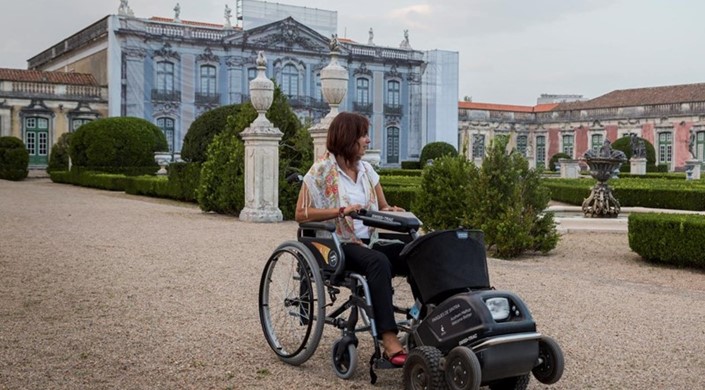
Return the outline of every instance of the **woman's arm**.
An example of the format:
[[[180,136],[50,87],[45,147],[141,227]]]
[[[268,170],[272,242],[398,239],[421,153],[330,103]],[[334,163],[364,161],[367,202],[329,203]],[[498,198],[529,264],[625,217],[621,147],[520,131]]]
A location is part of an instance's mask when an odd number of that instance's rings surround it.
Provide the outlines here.
[[[358,211],[363,207],[357,203],[343,208],[332,208],[322,209],[313,207],[305,189],[306,184],[304,183],[301,187],[298,198],[295,214],[295,219],[297,223],[310,222],[315,222],[329,220],[341,217],[341,210],[344,217],[354,211]]]
[[[405,211],[403,208],[395,206],[390,206],[387,202],[381,185],[379,181],[375,187],[375,192],[377,197],[379,210],[382,211]]]

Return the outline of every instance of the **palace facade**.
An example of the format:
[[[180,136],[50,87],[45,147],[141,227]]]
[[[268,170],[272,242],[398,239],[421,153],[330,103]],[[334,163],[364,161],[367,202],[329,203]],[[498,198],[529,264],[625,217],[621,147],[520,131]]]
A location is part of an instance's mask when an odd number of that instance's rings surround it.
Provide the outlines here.
[[[670,171],[684,170],[685,161],[691,158],[689,146],[692,134],[694,138],[694,157],[702,162],[705,155],[705,83],[617,90],[590,100],[522,106],[467,102],[459,102],[459,145],[468,145],[466,152],[468,157],[480,164],[487,144],[497,134],[516,135],[516,149],[525,154],[532,164],[547,166],[549,158],[560,151],[578,160],[589,148],[598,149],[606,139],[612,142],[618,138],[634,134],[651,142],[655,146],[657,164],[666,164]]]
[[[30,157],[29,168],[43,168],[47,166],[49,154],[52,146],[62,134],[73,131],[87,122],[107,115],[107,89],[100,86],[95,78],[90,74],[46,72],[30,70],[0,68],[0,136],[14,136],[23,140],[29,152]]]
[[[330,109],[321,96],[320,70],[330,62],[330,37],[290,17],[246,29],[230,25],[229,18],[224,25],[180,20],[176,14],[174,18],[139,18],[121,10],[120,14],[107,16],[28,60],[29,69],[49,72],[84,73],[93,75],[99,84],[108,89],[108,116],[132,116],[144,118],[156,124],[165,132],[171,150],[178,153],[190,124],[202,113],[219,106],[247,102],[249,81],[255,77],[257,52],[263,50],[268,59],[266,74],[278,83],[297,115],[304,121],[318,122]],[[424,51],[412,49],[407,32],[399,48],[376,46],[370,30],[370,38],[365,44],[339,38],[339,61],[349,74],[347,95],[340,107],[340,111],[355,111],[370,118],[372,147],[381,151],[382,165],[395,166],[404,160],[417,160],[422,146],[431,141],[445,141],[457,146],[458,53],[440,50]]]

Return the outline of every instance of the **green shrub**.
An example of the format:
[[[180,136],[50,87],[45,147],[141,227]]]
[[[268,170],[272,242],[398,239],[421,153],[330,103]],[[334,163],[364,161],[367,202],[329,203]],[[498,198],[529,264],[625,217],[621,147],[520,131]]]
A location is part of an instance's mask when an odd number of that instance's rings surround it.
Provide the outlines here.
[[[457,149],[448,143],[438,141],[440,142],[432,142],[425,145],[422,150],[420,156],[420,163],[421,167],[425,166],[429,160],[434,160],[445,155],[456,156],[458,155]]]
[[[49,172],[50,177],[53,182],[69,184],[112,191],[124,191],[130,178],[121,174],[111,174],[99,172],[74,170],[70,171],[55,171]]]
[[[190,126],[184,138],[181,153],[181,158],[188,162],[196,162],[201,163],[206,160],[207,147],[216,135],[221,133],[226,129],[228,116],[237,116],[240,111],[241,105],[236,104],[219,107],[211,110],[204,113],[194,120]]]
[[[454,229],[460,226],[471,228],[472,213],[477,200],[473,198],[474,193],[469,190],[478,180],[479,172],[476,166],[461,156],[454,156],[447,155],[437,158],[432,165],[426,165],[423,171],[420,188],[412,205],[413,212],[422,220],[426,231],[450,229]],[[388,189],[385,188],[385,196]]]
[[[648,261],[670,264],[680,266],[690,266],[705,269],[705,216],[701,215],[646,213],[634,213],[629,215],[628,224],[628,233],[629,245],[632,250]]]
[[[102,170],[114,168],[141,167],[151,167],[155,170],[159,168],[154,159],[154,154],[166,141],[162,132],[153,124],[141,118],[123,117],[111,117],[92,121],[80,127],[72,136],[69,150],[73,166],[86,167],[95,170]]]
[[[401,164],[401,169],[406,170],[420,170],[421,168],[421,162],[419,161],[415,161],[411,160],[413,161],[402,161]]]
[[[47,172],[55,171],[68,170],[69,156],[69,150],[70,140],[73,134],[74,133],[64,133],[59,138],[57,142],[52,146],[49,158],[49,164],[48,162]]]
[[[198,203],[201,209],[205,211],[212,211],[223,214],[238,215],[244,207],[244,144],[238,137],[239,131],[231,129],[216,135],[208,147],[206,160],[202,166],[199,186],[196,192]]]
[[[627,159],[626,163],[622,165],[622,170],[625,166],[627,169],[627,173],[629,170],[629,165],[628,160],[632,157],[631,142],[631,137],[625,136],[626,137],[621,137],[612,143],[611,146],[614,149],[619,150],[625,153]],[[638,141],[639,140],[643,141],[646,149],[647,169],[650,165],[655,170],[655,148],[648,140],[638,137]]]
[[[28,173],[29,157],[29,153],[21,139],[11,136],[0,137],[0,179],[17,181],[22,180],[27,177]]]
[[[376,171],[381,176],[405,176],[420,177],[422,173],[422,169],[407,169],[401,168],[403,169],[391,168],[383,168]]]
[[[200,179],[200,175],[202,167],[202,163],[194,163],[180,162],[178,163],[171,163],[168,167],[168,177],[170,197],[174,199],[192,202],[196,202],[196,191],[198,187]]]
[[[572,159],[572,156],[569,155],[565,153],[560,152],[555,154],[550,158],[549,162],[548,169],[552,172],[556,170],[556,163],[557,165],[559,159]]]
[[[505,154],[506,140],[496,140],[491,144],[482,166],[478,168],[461,156],[453,157],[447,156],[435,160],[433,165],[425,167],[420,188],[413,210],[423,222],[425,230],[450,229],[460,226],[483,230],[486,244],[500,257],[514,257],[529,249],[546,253],[557,246],[558,238],[552,213],[543,213],[549,202],[549,191],[541,185],[540,173],[529,169],[527,160],[517,153]]]

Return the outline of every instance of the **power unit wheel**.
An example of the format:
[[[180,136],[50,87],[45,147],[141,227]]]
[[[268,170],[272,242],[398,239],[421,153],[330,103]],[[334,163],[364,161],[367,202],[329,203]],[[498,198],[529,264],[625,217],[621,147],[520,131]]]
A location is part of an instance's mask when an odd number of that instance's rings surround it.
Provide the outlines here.
[[[561,378],[564,370],[564,356],[560,347],[556,341],[549,337],[543,336],[539,341],[539,354],[540,364],[533,368],[532,372],[535,378],[542,383],[547,384],[554,384]]]
[[[454,390],[476,390],[480,388],[482,372],[479,361],[474,353],[468,348],[463,346],[459,346],[452,349],[445,358],[445,379],[449,389]]]
[[[442,354],[437,348],[429,346],[422,346],[412,350],[408,355],[404,368],[403,376],[404,380],[404,389],[409,390],[445,389],[445,383],[442,372],[439,367]]]
[[[305,245],[295,241],[287,241],[277,248],[266,263],[261,279],[259,293],[259,312],[261,325],[268,344],[281,360],[291,365],[300,365],[309,359],[315,351],[320,341],[325,321],[325,303],[324,288],[321,273],[314,257]]]
[[[530,374],[526,374],[521,376],[506,378],[490,383],[489,388],[492,390],[526,390],[530,381]]]
[[[358,362],[358,354],[356,346],[352,343],[345,343],[339,340],[334,343],[332,350],[332,365],[336,375],[342,379],[349,379],[354,375]]]

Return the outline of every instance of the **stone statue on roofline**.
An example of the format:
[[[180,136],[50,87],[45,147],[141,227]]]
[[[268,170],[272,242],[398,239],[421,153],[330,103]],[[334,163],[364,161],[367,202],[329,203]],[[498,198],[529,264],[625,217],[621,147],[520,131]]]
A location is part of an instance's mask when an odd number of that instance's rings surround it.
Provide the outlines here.
[[[231,20],[232,16],[232,11],[228,5],[226,4],[225,3],[224,16],[226,22],[224,27],[227,29],[232,28]]]
[[[400,44],[400,48],[403,49],[407,50],[411,50],[413,48],[410,46],[409,37],[409,31],[410,30],[406,29],[404,31],[404,39]]]
[[[374,40],[374,34],[373,29],[374,28],[370,27],[369,32],[368,45],[374,45],[373,38]]]
[[[134,16],[134,14],[130,7],[129,8],[128,0],[120,0],[120,5],[118,9],[118,15],[125,16]]]
[[[339,52],[340,50],[340,48],[337,34],[332,34],[331,37],[330,44],[329,42],[330,51],[333,52]]]
[[[174,10],[175,15],[173,20],[177,22],[180,21],[180,14],[181,8],[179,3],[177,3],[173,10]]]

